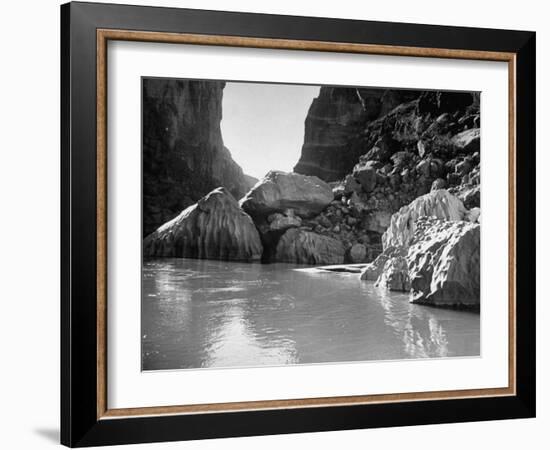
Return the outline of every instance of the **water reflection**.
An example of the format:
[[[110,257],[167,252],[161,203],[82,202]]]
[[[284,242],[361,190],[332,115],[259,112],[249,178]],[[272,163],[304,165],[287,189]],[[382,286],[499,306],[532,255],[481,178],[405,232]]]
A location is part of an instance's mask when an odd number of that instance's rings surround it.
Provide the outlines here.
[[[436,314],[441,317],[445,315],[445,311],[426,307],[419,307],[407,302],[407,296],[403,296],[402,301],[396,302],[396,294],[391,295],[385,290],[374,288],[371,289],[376,289],[385,312],[384,322],[388,325],[393,327],[397,336],[402,336],[405,352],[413,358],[442,357],[449,357],[449,344],[445,330]],[[459,314],[468,314],[466,311]]]
[[[144,262],[142,290],[142,364],[144,370],[269,365],[479,355],[479,314],[411,305],[406,295],[391,293],[359,280],[356,274],[295,271],[295,265],[281,264],[268,265],[184,259],[155,259]]]

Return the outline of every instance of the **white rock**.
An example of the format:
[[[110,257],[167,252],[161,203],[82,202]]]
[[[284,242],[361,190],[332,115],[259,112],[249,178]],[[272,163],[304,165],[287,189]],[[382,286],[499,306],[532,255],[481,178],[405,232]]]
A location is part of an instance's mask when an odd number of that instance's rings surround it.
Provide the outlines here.
[[[441,306],[478,306],[480,301],[480,225],[462,221],[453,222],[437,220],[432,218],[423,218],[418,221],[417,230],[408,251],[407,257],[411,287],[412,302]]]
[[[384,249],[390,247],[407,246],[414,233],[414,221],[420,217],[434,217],[441,219],[453,221],[464,220],[467,211],[462,202],[462,201],[444,189],[436,190],[417,198],[408,205],[404,206],[396,213],[392,216],[389,227],[383,235],[382,240]]]
[[[289,208],[293,209],[296,215],[303,217],[310,217],[319,213],[333,200],[334,196],[330,185],[317,177],[279,171],[271,171],[256,184],[240,201],[241,208],[253,217],[264,216],[277,212],[283,212]]]
[[[259,260],[262,256],[263,248],[259,234],[251,218],[239,206],[237,202],[225,188],[217,188],[201,199],[195,204],[182,211],[177,217],[166,223],[145,238],[143,245],[143,255],[148,256],[185,257],[203,259],[213,259],[247,261]]]

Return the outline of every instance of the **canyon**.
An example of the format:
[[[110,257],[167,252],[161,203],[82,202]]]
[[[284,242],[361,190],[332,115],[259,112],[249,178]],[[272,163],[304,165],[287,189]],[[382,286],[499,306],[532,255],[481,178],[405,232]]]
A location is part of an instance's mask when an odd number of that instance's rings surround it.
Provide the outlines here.
[[[221,81],[206,81],[157,78],[144,78],[142,89],[143,118],[142,122],[143,202],[143,236],[146,236],[217,187],[223,186],[236,198],[242,197],[257,180],[244,174],[241,168],[232,158],[230,151],[224,146],[220,126],[222,115],[222,99],[225,83]]]
[[[380,288],[409,293],[411,302],[439,306],[473,308],[479,305],[480,171],[480,126],[479,93],[328,87],[322,87],[307,113],[303,147],[293,172],[271,171],[258,181],[247,176],[233,159],[221,136],[223,82],[166,80],[151,79],[144,82],[143,211],[144,256],[164,256],[316,265],[361,265],[360,279],[374,281]]]

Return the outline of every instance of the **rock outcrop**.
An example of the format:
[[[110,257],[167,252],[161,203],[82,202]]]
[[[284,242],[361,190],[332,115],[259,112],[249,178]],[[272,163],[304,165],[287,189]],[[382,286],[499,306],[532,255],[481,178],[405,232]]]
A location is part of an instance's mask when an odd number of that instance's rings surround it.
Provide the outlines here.
[[[460,200],[445,190],[436,190],[417,199],[393,215],[390,226],[383,237],[384,252],[364,268],[360,276],[362,280],[376,280],[376,285],[396,291],[411,292],[411,302],[436,306],[475,307],[479,305],[480,285],[480,241],[479,208],[467,210]]]
[[[365,209],[363,203],[346,200],[344,197],[333,201],[317,216],[302,220],[301,229],[339,241],[343,246],[345,251],[344,261],[348,263],[359,263],[372,261],[382,250],[380,229],[378,219],[384,219],[372,217]]]
[[[473,129],[469,129],[460,133],[459,133],[452,138],[452,143],[458,148],[464,151],[471,153],[478,152],[480,149],[480,128],[475,128]]]
[[[335,198],[351,211],[351,221],[359,220],[360,226],[353,230],[353,236],[343,238],[349,241],[359,238],[361,228],[368,233],[372,243],[377,240],[375,233],[382,234],[389,225],[388,217],[419,197],[432,191],[447,189],[471,208],[479,206],[480,162],[480,126],[479,93],[338,88],[321,88],[319,96],[312,104],[306,122],[306,130],[301,158],[295,168],[297,172],[317,176],[331,183]],[[342,223],[347,223],[345,212]]]
[[[480,135],[479,94],[446,92],[323,87],[311,106],[306,122],[304,146],[294,173],[272,171],[252,186],[255,180],[243,174],[223,145],[220,133],[222,82],[150,81],[144,84],[144,121],[151,125],[144,135],[144,231],[160,220],[165,221],[215,187],[223,186],[227,189],[215,190],[146,238],[144,255],[229,259],[316,264],[369,263],[360,276],[386,288],[413,292],[414,301],[432,304],[472,304],[476,289],[464,281],[473,268],[466,268],[457,253],[473,247],[480,220]],[[428,264],[419,254],[430,255]],[[439,242],[437,249],[428,246]],[[241,200],[237,203],[229,192]]]
[[[315,233],[294,228],[287,230],[277,243],[274,258],[274,262],[281,262],[318,265],[337,264],[343,263],[345,250],[341,242],[335,239]]]
[[[349,249],[347,253],[349,261],[352,263],[361,263],[365,261],[367,257],[367,248],[364,244],[358,243],[354,243]]]
[[[184,257],[206,259],[214,259],[244,261],[255,261],[260,260],[263,250],[259,234],[251,218],[239,207],[238,203],[230,193],[224,188],[217,188],[193,205],[188,207],[175,218],[161,226],[144,240],[143,247],[143,256]]]
[[[377,169],[380,165],[375,160],[369,160],[364,162],[362,161],[355,166],[353,170],[353,175],[354,179],[358,182],[364,191],[364,192],[369,193],[373,191],[376,186],[377,182]]]
[[[416,230],[407,254],[408,270],[411,290],[412,302],[438,306],[450,306],[473,307],[480,305],[480,224],[461,221],[453,222],[423,217],[416,222]]]
[[[397,291],[408,292],[411,287],[407,258],[401,256],[397,256],[388,259],[385,264],[383,269],[376,283],[376,285],[385,287],[393,291]]]
[[[337,180],[349,172],[357,158],[362,154],[360,147],[350,146],[354,137],[360,132],[365,120],[369,116],[367,112],[357,89],[343,89],[332,87],[322,87],[318,96],[313,102],[309,110],[305,123],[305,137],[301,157],[294,169],[295,172],[304,174],[317,176],[327,181]],[[374,95],[381,96],[383,92],[377,91]]]
[[[271,171],[256,184],[240,201],[241,208],[250,215],[259,231],[264,249],[262,262],[292,262],[300,264],[335,264],[343,262],[344,247],[338,240],[314,232],[311,221],[333,201],[334,196],[330,185],[316,177],[278,171]]]
[[[332,188],[325,182],[314,176],[307,176],[295,173],[288,173],[280,171],[271,171],[262,179],[241,199],[240,204],[244,211],[255,218],[262,218],[274,213],[282,213],[291,208],[298,217],[311,217],[322,211],[333,199]]]
[[[364,206],[356,196],[348,199],[339,194],[337,199],[330,201],[334,194],[328,185],[317,178],[293,174],[284,174],[276,172],[277,180],[285,179],[292,180],[306,180],[297,184],[293,181],[291,185],[292,189],[281,189],[286,194],[280,195],[281,188],[285,183],[274,182],[275,176],[271,173],[257,184],[248,195],[240,201],[244,210],[251,215],[260,233],[264,249],[263,262],[277,262],[276,249],[280,238],[288,229],[294,228],[320,237],[313,242],[323,243],[327,237],[329,242],[338,241],[344,249],[344,262],[357,263],[372,261],[382,250],[381,235],[389,223],[391,215],[384,213],[372,214],[365,210]],[[308,264],[312,259],[306,256],[300,263]],[[315,210],[323,209],[316,215],[311,207],[316,205]],[[307,199],[313,199],[306,209]]]
[[[385,115],[391,110],[403,102],[410,101],[420,96],[420,91],[404,90],[391,90],[360,88],[321,87],[319,95],[313,102],[309,110],[305,123],[305,138],[300,159],[294,169],[295,172],[319,177],[326,181],[334,181],[342,178],[349,173],[361,155],[365,153],[365,147],[360,137],[367,123]]]
[[[361,280],[373,281],[377,281],[383,273],[386,263],[391,259],[395,257],[401,257],[406,256],[407,252],[406,248],[400,247],[393,248],[386,248],[383,253],[378,255],[375,260],[368,264],[362,269],[360,277]]]
[[[295,215],[293,209],[289,209],[284,213],[286,214],[275,213],[267,217],[267,222],[264,229],[263,227],[260,231],[264,233],[276,233],[283,232],[290,228],[295,228],[301,226],[302,220],[300,217]]]
[[[414,227],[416,219],[420,217],[430,216],[449,221],[460,221],[464,220],[467,211],[462,202],[446,190],[442,189],[433,191],[416,199],[408,205],[403,207],[396,213],[392,217],[388,228],[382,238],[384,248],[391,247],[408,246],[415,231]]]
[[[260,234],[264,250],[262,261],[267,263],[275,261],[274,256],[275,248],[281,236],[290,228],[300,228],[302,225],[302,217],[296,216],[293,209],[288,209],[283,213],[273,213],[266,217],[256,216],[254,218],[256,226]]]
[[[244,175],[242,170],[233,160],[229,151],[223,144],[220,126],[222,115],[222,98],[225,82],[213,81],[183,80],[151,78],[143,80],[143,235],[146,236],[162,224],[176,216],[184,208],[194,203],[213,189],[220,186],[224,187],[238,199],[245,194],[253,184],[253,179]]]

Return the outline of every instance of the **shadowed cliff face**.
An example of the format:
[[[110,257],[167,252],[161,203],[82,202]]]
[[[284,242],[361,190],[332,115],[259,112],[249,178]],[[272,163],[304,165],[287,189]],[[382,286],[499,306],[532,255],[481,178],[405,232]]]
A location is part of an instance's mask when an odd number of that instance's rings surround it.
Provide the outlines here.
[[[328,87],[322,87],[319,95],[313,102],[309,110],[305,123],[305,134],[301,157],[293,171],[306,175],[314,175],[326,181],[332,181],[340,178],[351,170],[353,164],[348,164],[349,159],[357,160],[362,153],[360,149],[353,145],[352,138],[359,133],[367,117],[367,112],[356,89],[343,89]]]
[[[222,186],[237,198],[243,197],[253,183],[233,160],[228,149],[224,147],[220,126],[222,115],[222,98],[225,82],[186,80],[160,79],[143,79],[143,88],[143,236],[148,235],[161,225],[174,217],[213,189]]]
[[[386,114],[400,104],[416,99],[421,95],[421,91],[405,90],[392,90],[357,88],[322,87],[318,96],[313,102],[309,110],[305,123],[305,136],[300,159],[294,169],[295,172],[307,175],[314,175],[326,181],[335,181],[342,178],[351,171],[361,155],[366,152],[363,134],[366,124]]]
[[[343,242],[346,253],[346,262],[372,261],[382,250],[381,236],[390,224],[390,219],[399,209],[431,191],[445,189],[469,209],[480,206],[480,112],[479,93],[466,92],[401,90],[334,87],[322,87],[318,96],[311,105],[305,124],[305,137],[301,156],[293,171],[317,177],[331,184],[335,199],[316,217],[303,220],[300,227]]]

